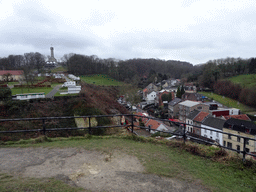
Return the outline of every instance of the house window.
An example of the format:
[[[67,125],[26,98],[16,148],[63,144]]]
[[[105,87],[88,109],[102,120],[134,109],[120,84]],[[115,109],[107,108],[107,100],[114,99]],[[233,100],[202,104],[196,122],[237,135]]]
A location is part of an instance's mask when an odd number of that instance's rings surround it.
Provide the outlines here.
[[[223,146],[226,146],[226,141],[224,141]]]
[[[244,150],[248,153],[251,151],[249,150],[251,149],[247,148]]]
[[[228,139],[231,139],[231,135],[229,133],[228,135]]]
[[[206,128],[205,130],[205,134],[207,132]]]
[[[209,138],[212,139],[212,136]]]
[[[232,149],[232,143],[228,142],[227,143],[227,147],[231,149]]]
[[[237,142],[240,142],[240,137],[237,137]]]
[[[217,131],[216,133],[216,137],[218,138],[219,137],[219,133]]]
[[[240,152],[240,145],[237,145],[237,151]]]
[[[193,129],[191,127],[191,132],[193,132]]]

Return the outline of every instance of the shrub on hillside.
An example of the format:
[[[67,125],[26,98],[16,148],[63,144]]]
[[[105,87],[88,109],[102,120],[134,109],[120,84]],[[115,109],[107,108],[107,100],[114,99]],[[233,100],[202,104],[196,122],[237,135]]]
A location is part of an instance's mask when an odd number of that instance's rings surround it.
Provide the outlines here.
[[[237,84],[232,83],[231,81],[226,80],[224,81],[219,81],[214,84],[214,92],[217,94],[225,96],[235,100],[237,100],[246,105],[254,107],[256,106],[256,101],[255,97],[256,93],[256,90],[252,89],[245,88],[241,88],[241,86]]]
[[[12,93],[10,88],[6,87],[1,87],[0,90],[0,101],[4,101],[9,100],[12,98]]]

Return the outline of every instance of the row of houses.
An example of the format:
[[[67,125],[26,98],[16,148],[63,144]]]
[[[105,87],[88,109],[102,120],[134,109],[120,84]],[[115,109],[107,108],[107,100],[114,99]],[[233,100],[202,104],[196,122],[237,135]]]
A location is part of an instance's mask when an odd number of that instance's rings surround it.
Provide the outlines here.
[[[178,104],[179,122],[186,122],[186,131],[189,133],[200,136],[201,138],[210,139],[215,142],[221,145],[229,148],[238,150],[239,151],[243,149],[243,144],[245,141],[240,137],[245,137],[253,139],[256,139],[256,124],[252,122],[250,118],[245,114],[240,114],[240,110],[233,108],[218,108],[218,105],[215,103],[201,103],[187,100]],[[246,148],[247,152],[256,152],[256,142],[251,140],[252,141],[246,141]],[[231,134],[223,134],[223,132],[229,133]],[[236,135],[238,136],[232,136],[232,134]]]
[[[252,140],[248,141],[249,140],[244,141],[243,137],[251,138],[252,139],[256,139],[256,124],[252,122],[250,118],[245,114],[241,114],[240,110],[235,108],[228,108],[214,101],[212,102],[207,102],[205,101],[207,98],[200,94],[196,93],[196,90],[193,85],[187,85],[185,89],[186,93],[182,95],[182,98],[177,98],[175,97],[177,89],[163,90],[159,91],[157,86],[153,84],[149,84],[143,91],[143,96],[147,104],[162,105],[166,103],[161,102],[161,95],[171,93],[173,100],[167,103],[168,108],[168,112],[170,119],[177,121],[181,123],[186,123],[186,130],[188,134],[195,135],[202,139],[211,140],[212,142],[216,142],[223,146],[240,151],[243,150],[243,145],[246,141],[246,148],[247,152],[256,152],[256,142]],[[223,134],[223,132],[229,133],[231,134]]]

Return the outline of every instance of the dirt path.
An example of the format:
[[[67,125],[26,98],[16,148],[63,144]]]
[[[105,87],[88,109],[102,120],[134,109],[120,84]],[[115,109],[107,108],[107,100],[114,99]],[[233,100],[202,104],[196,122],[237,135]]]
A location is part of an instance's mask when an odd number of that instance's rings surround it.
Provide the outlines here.
[[[59,149],[41,148],[0,148],[0,171],[25,177],[43,178],[46,177],[54,177],[63,181],[71,185],[78,186],[93,191],[133,191],[170,191],[174,192],[178,191],[182,192],[191,191],[208,191],[197,183],[191,183],[170,178],[161,177],[153,174],[144,174],[144,168],[136,157],[130,156],[126,154],[122,154],[117,151],[112,154],[109,153],[72,148]]]

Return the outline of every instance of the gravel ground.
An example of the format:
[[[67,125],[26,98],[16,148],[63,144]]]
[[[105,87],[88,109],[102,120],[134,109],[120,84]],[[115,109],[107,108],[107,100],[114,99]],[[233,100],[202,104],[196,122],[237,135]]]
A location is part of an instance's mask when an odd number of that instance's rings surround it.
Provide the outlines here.
[[[72,148],[59,149],[53,148],[0,148],[0,171],[6,173],[18,175],[24,177],[32,177],[37,178],[54,177],[71,185],[82,187],[88,190],[95,191],[150,191],[169,191],[176,192],[209,191],[198,183],[187,182],[171,178],[162,177],[152,174],[144,174],[144,168],[136,157],[121,153],[117,151],[112,154],[109,153]]]

